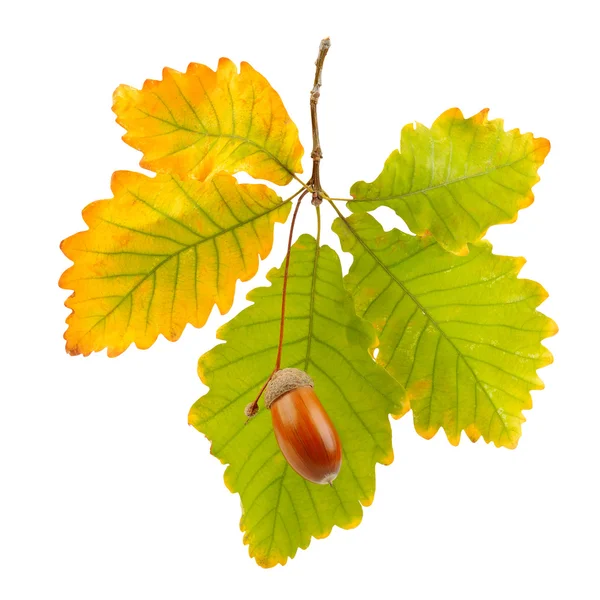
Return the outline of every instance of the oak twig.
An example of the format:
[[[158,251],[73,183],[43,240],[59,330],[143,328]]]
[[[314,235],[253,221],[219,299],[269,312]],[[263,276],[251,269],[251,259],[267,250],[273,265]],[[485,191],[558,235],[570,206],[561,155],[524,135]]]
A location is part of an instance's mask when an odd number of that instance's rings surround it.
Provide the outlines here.
[[[311,156],[313,163],[312,174],[308,184],[313,188],[312,197],[312,205],[319,206],[322,202],[322,191],[320,179],[320,162],[323,157],[319,135],[317,111],[317,106],[320,95],[320,90],[322,83],[322,71],[325,59],[331,45],[330,38],[324,38],[321,42],[319,48],[319,53],[315,64],[316,68],[314,82],[310,95],[310,105],[313,146]]]

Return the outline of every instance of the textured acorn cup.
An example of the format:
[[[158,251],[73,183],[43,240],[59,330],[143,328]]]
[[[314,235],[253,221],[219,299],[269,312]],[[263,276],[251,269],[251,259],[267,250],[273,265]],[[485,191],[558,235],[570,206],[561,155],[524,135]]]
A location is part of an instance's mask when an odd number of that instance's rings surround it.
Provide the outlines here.
[[[281,451],[290,466],[301,476],[311,482],[318,484],[330,484],[337,476],[341,468],[342,454],[340,439],[332,422],[315,393],[313,380],[304,372],[298,369],[287,368],[276,372],[271,379],[265,391],[265,406],[271,410],[274,432]]]

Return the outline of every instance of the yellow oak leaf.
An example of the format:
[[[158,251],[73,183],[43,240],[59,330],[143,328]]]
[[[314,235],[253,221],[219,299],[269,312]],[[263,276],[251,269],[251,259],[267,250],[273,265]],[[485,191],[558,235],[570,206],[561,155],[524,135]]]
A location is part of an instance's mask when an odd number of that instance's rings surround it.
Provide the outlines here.
[[[272,248],[274,223],[286,221],[291,206],[290,199],[284,202],[267,186],[256,184],[238,184],[232,175],[220,173],[207,182],[183,181],[172,175],[158,175],[154,179],[138,173],[123,171],[113,174],[111,186],[115,198],[93,202],[84,209],[83,216],[89,229],[67,238],[61,245],[62,252],[75,263],[61,277],[59,285],[74,292],[64,304],[73,311],[67,319],[66,348],[70,354],[88,354],[108,348],[108,356],[118,356],[133,342],[140,348],[149,348],[161,332],[170,342],[178,339],[188,322],[199,328],[205,323],[214,305],[224,314],[232,307],[236,279],[247,281],[257,273],[258,256],[264,259]]]
[[[204,65],[191,63],[185,74],[165,67],[162,81],[147,80],[140,91],[124,84],[115,90],[113,109],[117,116],[117,122],[127,130],[122,140],[145,154],[140,165],[158,173],[174,173],[183,179],[192,178],[203,180],[221,171],[233,174],[243,170],[255,178],[267,180],[279,185],[290,183],[294,173],[302,173],[301,161],[303,149],[298,137],[298,129],[289,116],[279,96],[266,79],[246,62],[242,62],[238,74],[235,64],[227,58],[221,58],[216,72]]]

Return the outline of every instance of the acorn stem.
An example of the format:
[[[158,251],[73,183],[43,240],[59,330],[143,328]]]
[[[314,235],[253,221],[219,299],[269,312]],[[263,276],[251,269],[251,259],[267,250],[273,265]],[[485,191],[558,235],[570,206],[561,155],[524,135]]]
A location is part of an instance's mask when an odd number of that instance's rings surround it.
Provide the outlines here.
[[[303,198],[308,192],[308,190],[304,190],[299,197],[294,211],[290,228],[286,258],[284,272],[284,276],[282,294],[282,302],[279,339],[278,348],[275,366],[268,378],[265,382],[254,401],[245,407],[245,413],[247,417],[246,425],[257,412],[258,403],[267,386],[276,372],[280,370],[281,364],[283,341],[284,335],[285,313],[287,289],[287,285],[289,273],[289,267],[291,251],[291,246],[295,224],[300,205]]]
[[[247,417],[246,424],[255,416],[258,411],[258,403],[262,395],[267,387],[273,376],[277,370],[275,368],[269,376],[262,387],[254,401],[246,406],[245,411],[244,411]]]
[[[286,303],[287,287],[289,272],[289,267],[291,252],[291,248],[295,224],[300,205],[303,198],[308,192],[306,189],[300,196],[298,200],[294,211],[289,234],[287,251],[285,263],[282,294],[282,301],[279,338],[278,348],[274,372],[278,371],[281,366],[282,351],[284,334],[285,315]]]

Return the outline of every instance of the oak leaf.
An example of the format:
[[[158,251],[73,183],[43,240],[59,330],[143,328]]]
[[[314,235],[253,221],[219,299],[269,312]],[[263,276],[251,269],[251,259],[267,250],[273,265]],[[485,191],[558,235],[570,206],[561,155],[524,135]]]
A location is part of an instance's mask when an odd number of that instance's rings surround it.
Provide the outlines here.
[[[354,212],[373,210],[380,206],[390,207],[406,222],[411,231],[420,235],[431,233],[446,250],[462,255],[468,251],[467,243],[479,240],[493,224],[515,222],[519,210],[528,206],[533,202],[532,186],[540,180],[537,173],[550,149],[548,140],[514,130],[504,131],[502,119],[488,120],[486,109],[466,120],[459,109],[450,109],[442,114],[429,129],[421,124],[405,126],[402,130],[400,151],[396,150],[387,159],[383,171],[372,183],[356,182],[350,190],[354,200],[347,205]]]
[[[185,74],[165,67],[162,81],[147,80],[141,90],[125,85],[119,86],[115,92],[113,109],[117,116],[117,122],[127,130],[122,140],[144,153],[141,166],[158,173],[172,173],[183,179],[190,177],[203,180],[221,171],[233,174],[243,170],[255,178],[267,180],[279,185],[290,183],[294,173],[302,173],[301,160],[304,151],[298,137],[298,131],[288,114],[279,96],[264,77],[243,61],[239,74],[232,60],[221,58],[216,72],[201,64],[191,63]]]
[[[372,358],[368,352],[377,345],[373,327],[355,315],[352,300],[344,288],[339,257],[330,247],[318,245],[312,236],[302,235],[292,247],[288,285],[286,322],[282,367],[296,367],[310,374],[315,383],[315,391],[339,433],[343,448],[342,468],[332,487],[308,482],[290,468],[279,449],[273,431],[269,410],[263,409],[245,426],[244,407],[253,400],[273,369],[279,334],[283,269],[273,270],[268,275],[272,287],[254,289],[247,297],[254,302],[218,331],[218,339],[225,340],[199,359],[198,374],[211,391],[194,403],[188,421],[212,441],[211,453],[228,465],[224,480],[230,491],[240,494],[242,505],[241,528],[251,556],[264,568],[284,563],[300,549],[309,546],[311,537],[326,538],[334,525],[348,529],[360,524],[363,507],[372,503],[375,489],[375,463],[390,464],[393,459],[389,413],[399,417],[404,411],[403,390]]]
[[[412,409],[416,429],[423,437],[430,438],[443,426],[450,443],[458,445],[463,429],[474,442],[481,436],[497,446],[515,447],[521,434],[522,410],[531,408],[530,390],[544,388],[535,370],[552,363],[552,354],[540,344],[543,339],[557,333],[556,324],[535,309],[548,295],[539,283],[517,277],[525,259],[493,255],[490,243],[483,241],[470,245],[469,256],[460,257],[447,252],[431,236],[421,237],[408,235],[394,229],[387,233],[371,215],[360,213],[351,216],[346,223],[339,218],[332,226],[340,238],[343,249],[352,253],[354,261],[344,282],[355,300],[357,314],[373,324],[381,341],[377,361],[404,386]]]
[[[267,186],[256,184],[239,185],[232,176],[221,173],[207,182],[185,181],[170,175],[159,175],[154,178],[132,172],[123,171],[113,174],[111,186],[115,198],[94,202],[84,209],[83,216],[89,229],[67,238],[61,245],[63,253],[75,263],[61,277],[59,285],[74,292],[65,303],[72,311],[67,320],[69,326],[65,334],[67,352],[87,355],[108,347],[108,356],[118,356],[133,342],[140,348],[149,348],[161,332],[170,342],[178,339],[187,323],[200,327],[205,323],[214,305],[224,314],[232,307],[236,279],[247,281],[257,273],[259,255],[263,260],[272,248],[274,223],[286,221],[291,205],[290,200],[284,202]]]

